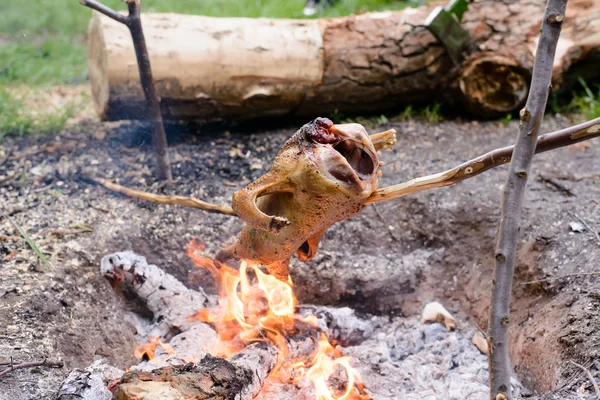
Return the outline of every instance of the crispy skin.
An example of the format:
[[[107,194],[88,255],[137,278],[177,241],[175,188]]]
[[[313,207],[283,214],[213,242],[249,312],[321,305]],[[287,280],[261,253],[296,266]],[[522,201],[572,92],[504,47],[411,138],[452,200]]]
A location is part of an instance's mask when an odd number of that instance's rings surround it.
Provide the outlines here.
[[[246,259],[261,263],[273,275],[282,280],[288,280],[289,273],[288,268],[290,257],[297,251],[301,259],[307,260],[313,257],[323,234],[332,224],[349,218],[361,211],[367,198],[378,188],[379,160],[376,149],[363,127],[358,124],[335,125],[327,119],[317,118],[300,129],[285,143],[268,172],[245,188],[233,194],[232,208],[247,224],[235,243],[222,250],[217,256],[217,260],[223,262],[233,259]]]

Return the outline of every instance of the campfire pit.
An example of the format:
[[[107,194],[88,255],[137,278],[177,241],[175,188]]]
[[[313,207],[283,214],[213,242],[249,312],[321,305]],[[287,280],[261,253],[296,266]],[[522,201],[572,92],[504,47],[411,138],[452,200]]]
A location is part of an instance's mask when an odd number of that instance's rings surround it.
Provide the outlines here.
[[[220,296],[207,295],[202,289],[188,289],[173,277],[133,252],[114,253],[103,257],[100,271],[117,288],[134,295],[143,302],[153,317],[149,321],[136,314],[129,315],[136,325],[140,343],[135,352],[140,362],[115,380],[114,370],[101,394],[97,393],[98,385],[88,385],[95,390],[93,395],[85,388],[78,394],[92,400],[114,397],[119,400],[166,399],[313,399],[317,400],[420,399],[444,393],[450,398],[463,398],[466,394],[478,399],[487,394],[487,358],[470,342],[476,331],[474,325],[455,330],[456,323],[451,315],[437,303],[422,318],[390,318],[386,316],[357,316],[352,309],[297,304],[290,285],[262,272],[259,266],[242,261],[239,272],[202,255],[205,246],[194,240],[188,246],[188,254],[197,266],[208,269],[219,282],[221,290]],[[73,382],[79,382],[83,373],[87,379],[102,380],[102,369],[93,372],[77,370],[62,384],[58,399],[66,399],[74,394]]]

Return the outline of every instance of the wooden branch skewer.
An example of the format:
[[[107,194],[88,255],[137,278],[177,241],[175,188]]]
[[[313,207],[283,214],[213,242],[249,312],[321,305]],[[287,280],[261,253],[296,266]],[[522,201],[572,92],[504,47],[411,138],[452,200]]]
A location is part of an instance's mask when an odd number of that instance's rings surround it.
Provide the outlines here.
[[[511,158],[514,146],[502,147],[475,158],[446,171],[439,173],[409,180],[400,184],[380,189],[373,193],[366,203],[367,204],[398,198],[421,191],[433,188],[448,186],[476,176],[488,170],[508,163]],[[209,212],[237,216],[231,207],[212,204],[192,197],[182,196],[159,195],[128,188],[97,177],[87,177],[92,181],[110,190],[121,193],[127,196],[159,204],[170,205],[175,205],[203,210]],[[541,136],[536,147],[536,154],[563,147],[600,136],[600,117],[590,121]],[[395,130],[392,129],[381,133],[371,135],[371,139],[378,150],[390,147],[395,140]]]
[[[128,188],[111,182],[105,179],[94,177],[89,177],[89,179],[109,189],[123,194],[127,196],[152,202],[157,204],[170,205],[176,205],[184,207],[200,209],[210,213],[217,213],[236,216],[234,210],[228,206],[222,206],[210,203],[191,197],[182,196],[162,195],[155,194]]]
[[[551,84],[553,63],[557,45],[566,11],[567,0],[548,0],[545,11],[535,57],[531,86],[525,107],[520,112],[521,122],[505,186],[503,192],[497,246],[495,252],[495,271],[492,283],[492,297],[490,309],[488,341],[489,354],[490,400],[512,400],[511,374],[512,370],[509,353],[509,328],[510,302],[521,216],[521,211],[528,177],[536,148],[540,126],[543,119]]]
[[[380,189],[373,193],[367,201],[367,204],[398,198],[427,189],[448,186],[476,176],[488,170],[510,162],[513,154],[514,146],[509,146],[491,151],[443,172],[413,179],[400,184]],[[536,154],[567,146],[600,136],[600,117],[578,125],[540,136],[535,150]]]
[[[230,206],[221,206],[206,202],[192,197],[182,196],[160,195],[132,189],[113,183],[108,180],[96,177],[86,177],[89,179],[105,187],[110,190],[121,193],[127,196],[152,202],[157,204],[170,205],[176,205],[184,207],[200,209],[212,213],[219,213],[227,215],[238,216]],[[396,129],[390,129],[383,132],[372,135],[370,137],[376,149],[376,150],[391,149],[396,141]]]
[[[396,142],[396,129],[390,129],[383,132],[371,135],[370,134],[370,139],[374,146],[377,151],[380,151],[384,149],[391,150]]]
[[[159,180],[163,180],[172,181],[172,175],[169,160],[167,143],[160,106],[160,99],[155,87],[151,69],[150,60],[142,27],[140,13],[140,0],[124,0],[127,4],[129,13],[127,16],[117,12],[95,0],[80,0],[81,4],[99,12],[118,22],[122,23],[129,29],[132,39],[136,55],[140,78],[140,82],[144,93],[147,117],[150,121],[152,133],[152,141],[157,160],[157,176]]]

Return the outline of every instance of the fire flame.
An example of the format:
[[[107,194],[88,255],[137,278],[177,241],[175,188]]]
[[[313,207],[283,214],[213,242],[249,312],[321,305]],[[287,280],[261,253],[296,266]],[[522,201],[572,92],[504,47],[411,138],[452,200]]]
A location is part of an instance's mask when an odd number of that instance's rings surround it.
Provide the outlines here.
[[[313,384],[316,400],[364,400],[371,398],[365,394],[359,373],[350,366],[351,357],[343,357],[328,340],[325,334],[321,333],[316,354],[308,361],[288,360],[289,350],[286,338],[292,336],[297,329],[296,320],[316,330],[316,316],[303,317],[295,313],[297,302],[290,282],[283,282],[263,272],[258,265],[245,260],[241,262],[239,271],[200,255],[204,247],[200,242],[193,240],[188,247],[187,253],[197,266],[207,269],[220,285],[220,297],[218,310],[202,310],[194,316],[190,317],[213,325],[218,333],[221,347],[213,355],[228,357],[239,351],[249,343],[268,340],[278,348],[278,360],[270,376],[283,379],[284,374],[279,375],[278,371],[285,369],[291,370],[290,375],[296,377],[296,381],[303,379]],[[339,372],[344,372],[348,380],[342,393],[330,387],[327,382]],[[163,345],[159,340],[154,346]]]

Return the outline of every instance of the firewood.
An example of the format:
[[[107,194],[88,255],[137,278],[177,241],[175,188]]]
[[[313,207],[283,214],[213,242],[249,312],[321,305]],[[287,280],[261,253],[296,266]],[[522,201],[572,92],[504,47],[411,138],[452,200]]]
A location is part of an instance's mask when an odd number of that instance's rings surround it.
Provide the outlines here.
[[[101,260],[101,273],[115,285],[133,292],[144,304],[153,315],[154,329],[148,333],[149,336],[170,337],[169,331],[179,332],[184,331],[199,322],[187,320],[189,316],[193,315],[208,305],[208,299],[201,289],[193,290],[187,288],[173,276],[166,273],[156,265],[148,264],[145,258],[130,251],[109,254]]]
[[[257,343],[249,346],[228,360],[207,355],[198,363],[177,367],[167,367],[149,372],[131,371],[123,375],[121,382],[115,394],[115,400],[140,400],[144,399],[183,400],[219,399],[250,400],[260,391],[266,378],[277,360],[277,354],[275,348],[263,343]]]
[[[171,14],[144,14],[142,18],[163,115],[167,119],[204,121],[221,120],[241,120],[278,116],[318,116],[338,110],[346,114],[380,112],[419,102],[432,102],[444,99],[455,103],[477,116],[499,116],[518,109],[524,104],[527,95],[544,3],[519,0],[496,2],[477,0],[470,4],[461,24],[470,35],[471,42],[458,65],[454,64],[444,49],[423,25],[434,6],[321,20],[283,20],[211,17]],[[143,119],[144,102],[133,49],[126,26],[95,13],[89,26],[89,66],[93,97],[99,115],[105,120]],[[565,28],[554,67],[553,88],[567,89],[576,83],[575,74],[593,78],[600,73],[594,66],[594,55],[600,48],[599,0],[582,0],[572,3],[565,20]]]
[[[225,398],[250,399],[260,391],[266,378],[278,362],[289,360],[308,364],[314,359],[319,346],[321,334],[325,333],[333,342],[343,345],[356,345],[369,338],[374,333],[371,324],[356,317],[351,309],[316,306],[304,306],[285,337],[286,349],[285,354],[281,353],[275,343],[264,341],[250,344],[229,358],[213,357],[220,339],[209,325],[190,317],[195,309],[178,301],[207,303],[205,294],[184,288],[173,276],[164,272],[157,265],[149,265],[144,257],[129,251],[106,255],[101,262],[101,273],[118,288],[127,287],[155,315],[152,332],[168,335],[171,328],[182,331],[172,337],[160,338],[151,343],[140,346],[146,358],[121,377],[115,398],[133,400],[150,398],[181,399]],[[98,378],[80,371],[72,380],[89,382],[94,387],[98,386]],[[312,314],[316,316],[316,326],[301,317]],[[294,372],[287,370],[277,370],[282,377]],[[65,387],[74,386],[65,381]],[[170,295],[181,292],[174,298]],[[195,300],[190,300],[190,296],[195,296]],[[156,289],[159,284],[163,289]],[[156,315],[165,316],[159,319]]]
[[[74,369],[62,383],[55,400],[76,400],[80,399],[91,400],[109,400],[113,397],[111,392],[107,387],[110,383],[121,377],[124,371],[111,366],[103,359],[94,361],[87,369]]]

